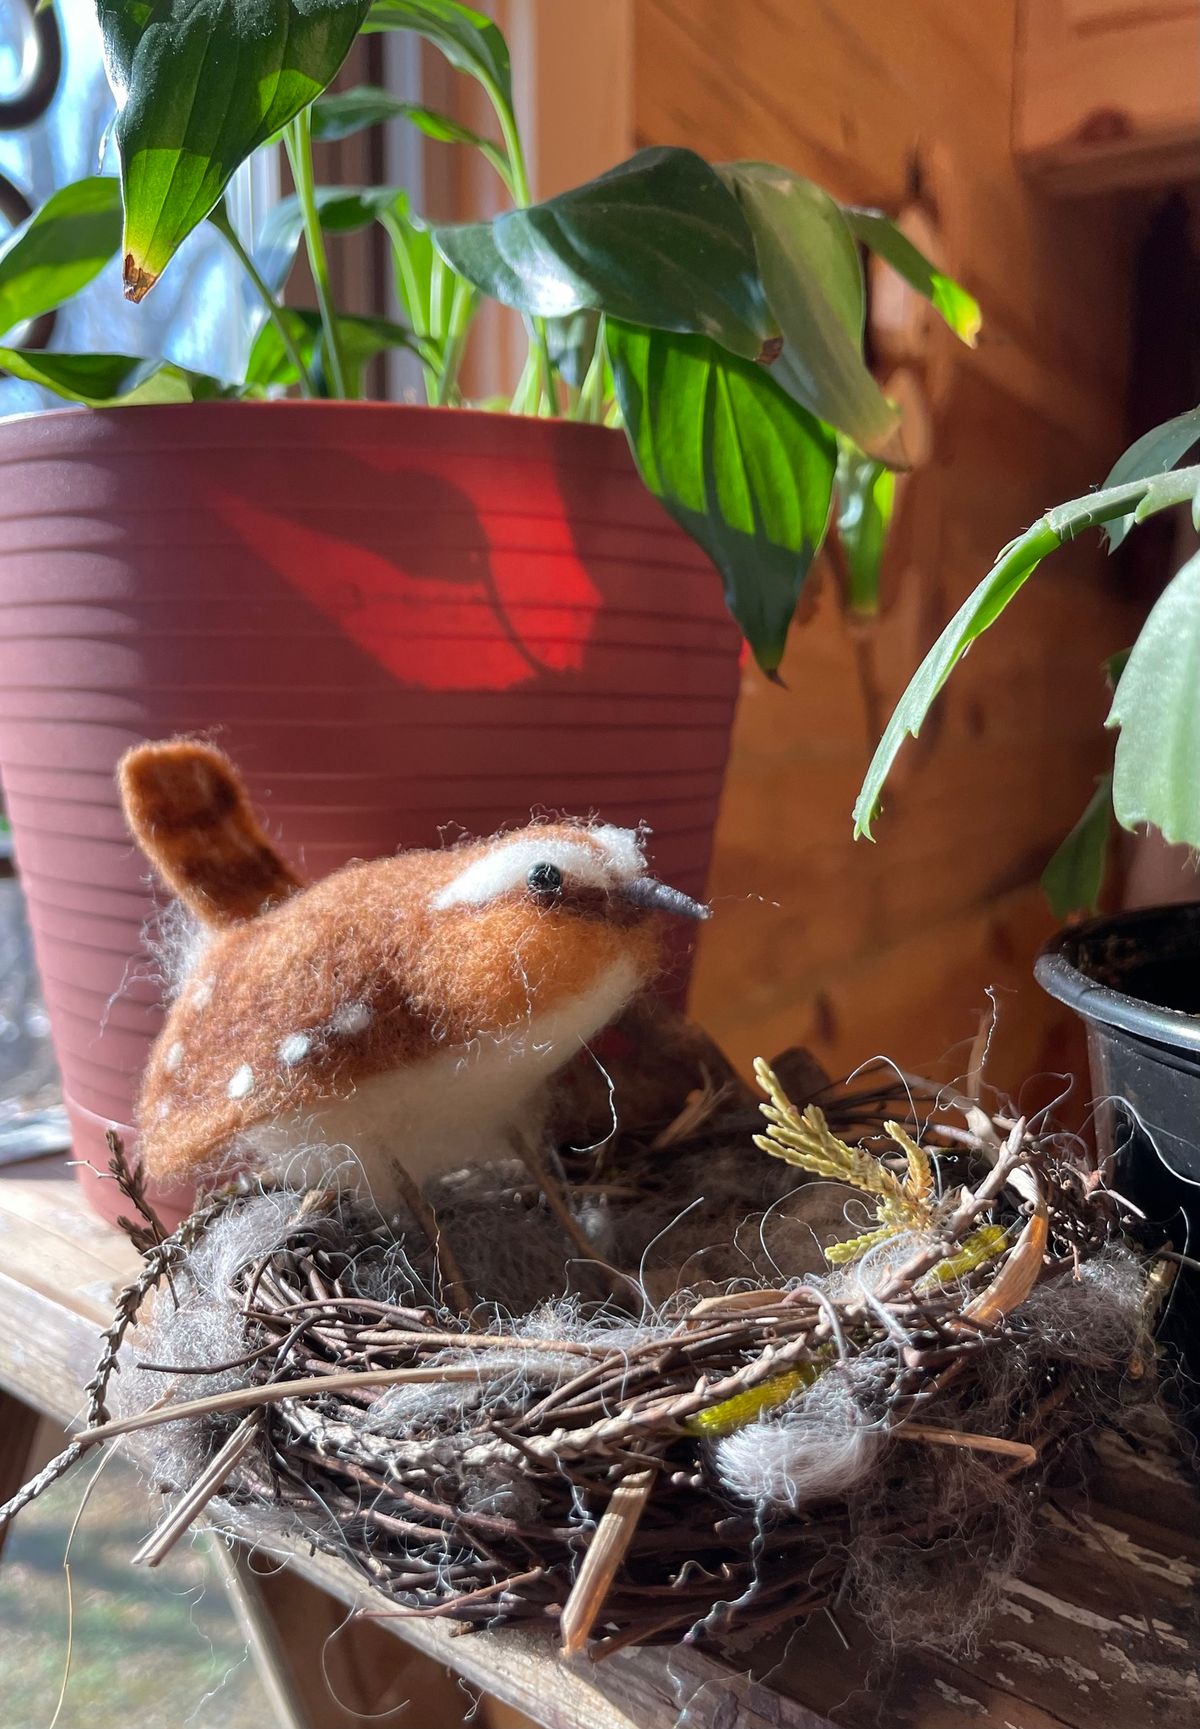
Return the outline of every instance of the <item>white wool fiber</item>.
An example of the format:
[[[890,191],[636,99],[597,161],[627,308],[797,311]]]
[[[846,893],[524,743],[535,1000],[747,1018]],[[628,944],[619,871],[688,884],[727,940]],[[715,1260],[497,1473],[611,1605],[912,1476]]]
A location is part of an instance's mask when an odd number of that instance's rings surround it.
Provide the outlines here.
[[[919,1254],[936,1246],[938,1239],[931,1234],[914,1231],[905,1231],[883,1241],[867,1251],[856,1260],[838,1268],[821,1283],[831,1296],[840,1301],[847,1301],[855,1297],[873,1297]]]
[[[534,1351],[450,1348],[428,1357],[429,1367],[475,1370],[479,1379],[405,1385],[389,1388],[371,1403],[369,1424],[373,1432],[396,1437],[434,1434],[471,1426],[475,1413],[485,1412],[488,1417],[501,1417],[521,1408],[531,1393],[559,1385],[586,1365],[578,1356]]]
[[[186,1372],[234,1362],[256,1343],[229,1288],[238,1270],[285,1243],[301,1197],[285,1191],[259,1194],[220,1215],[173,1278],[174,1290],[163,1284],[145,1321],[121,1353],[111,1401],[117,1415],[133,1415],[168,1395],[177,1401],[206,1397],[246,1385],[252,1370],[242,1365],[202,1373]],[[211,1450],[212,1433],[205,1424],[181,1422],[152,1427],[138,1435],[136,1446],[158,1481],[176,1486],[189,1481],[202,1468]],[[184,1372],[174,1375],[162,1371],[176,1365]],[[163,1366],[139,1368],[139,1363]]]
[[[780,1408],[747,1424],[715,1443],[714,1464],[720,1482],[731,1496],[764,1509],[790,1512],[817,1502],[847,1495],[878,1463],[886,1443],[886,1430],[869,1419],[856,1387],[841,1365],[828,1368],[812,1386]]]
[[[245,1267],[283,1246],[298,1224],[311,1229],[312,1215],[302,1219],[298,1216],[302,1196],[290,1190],[273,1190],[254,1195],[243,1204],[226,1210],[209,1228],[187,1261],[187,1275],[201,1294],[223,1296],[238,1273]]]
[[[213,935],[180,900],[172,900],[155,913],[146,924],[142,937],[156,962],[163,983],[166,1000],[173,1001],[197,968]]]
[[[530,869],[540,864],[554,865],[578,884],[606,888],[634,879],[646,867],[636,831],[599,827],[579,831],[598,844],[553,835],[524,837],[507,841],[502,837],[435,894],[432,904],[439,909],[457,904],[483,906],[499,896],[523,886]]]

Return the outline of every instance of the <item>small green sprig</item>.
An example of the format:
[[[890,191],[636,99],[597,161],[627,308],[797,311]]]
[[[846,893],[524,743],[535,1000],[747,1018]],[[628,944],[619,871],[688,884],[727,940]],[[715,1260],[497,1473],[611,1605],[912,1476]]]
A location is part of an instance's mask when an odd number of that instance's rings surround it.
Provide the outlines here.
[[[895,1123],[886,1123],[887,1132],[905,1154],[908,1170],[903,1180],[866,1149],[852,1147],[833,1134],[823,1113],[814,1103],[797,1112],[770,1066],[762,1059],[755,1059],[755,1075],[768,1100],[759,1106],[768,1126],[765,1134],[754,1136],[755,1145],[771,1155],[818,1176],[846,1183],[873,1197],[881,1228],[886,1232],[927,1229],[932,1221],[934,1199],[932,1166],[928,1154]]]
[[[848,1145],[833,1133],[822,1110],[812,1103],[798,1112],[767,1061],[755,1059],[755,1077],[767,1097],[759,1108],[767,1123],[766,1133],[754,1136],[754,1144],[763,1151],[813,1175],[845,1183],[871,1197],[878,1224],[855,1238],[823,1247],[826,1259],[832,1266],[854,1263],[873,1249],[907,1232],[929,1233],[938,1229],[941,1208],[930,1155],[899,1123],[885,1122],[885,1131],[905,1158],[906,1170],[902,1178],[868,1150]],[[962,1242],[954,1255],[935,1265],[924,1282],[929,1289],[965,1276],[998,1256],[1007,1244],[1007,1234],[1000,1225],[985,1224]]]

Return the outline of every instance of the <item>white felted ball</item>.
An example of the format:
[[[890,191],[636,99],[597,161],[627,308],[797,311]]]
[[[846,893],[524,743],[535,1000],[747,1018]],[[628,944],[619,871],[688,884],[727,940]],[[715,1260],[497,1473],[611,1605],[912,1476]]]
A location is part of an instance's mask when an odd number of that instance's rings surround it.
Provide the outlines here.
[[[793,1511],[808,1504],[845,1495],[875,1466],[886,1440],[882,1429],[868,1420],[847,1374],[837,1367],[827,1370],[808,1390],[774,1412],[758,1418],[718,1441],[714,1451],[715,1468],[723,1487],[736,1498],[763,1508]]]

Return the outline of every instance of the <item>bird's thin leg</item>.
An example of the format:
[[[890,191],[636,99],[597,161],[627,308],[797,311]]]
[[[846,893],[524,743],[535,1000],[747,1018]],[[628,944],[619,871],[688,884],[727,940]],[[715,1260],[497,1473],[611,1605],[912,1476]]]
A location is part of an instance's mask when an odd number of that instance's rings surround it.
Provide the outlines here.
[[[425,1197],[415,1180],[399,1161],[392,1157],[390,1163],[397,1193],[404,1202],[430,1246],[441,1278],[444,1295],[460,1316],[467,1317],[473,1308],[473,1302],[456,1256],[442,1234],[435,1210]]]
[[[574,1248],[587,1263],[601,1270],[615,1289],[626,1289],[628,1281],[598,1253],[596,1246],[586,1235],[567,1202],[565,1181],[552,1167],[558,1162],[535,1133],[520,1133],[517,1138],[519,1155],[542,1194],[552,1215],[560,1225]]]

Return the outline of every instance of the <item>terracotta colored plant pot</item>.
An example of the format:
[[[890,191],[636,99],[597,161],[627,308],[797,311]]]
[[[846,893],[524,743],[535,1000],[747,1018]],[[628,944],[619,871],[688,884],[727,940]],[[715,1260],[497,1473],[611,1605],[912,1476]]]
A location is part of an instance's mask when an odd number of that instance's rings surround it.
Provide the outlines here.
[[[161,982],[140,938],[152,905],[144,862],[129,842],[114,793],[113,767],[128,745],[180,731],[203,731],[232,753],[291,861],[314,878],[348,861],[526,820],[541,807],[653,827],[652,858],[667,881],[702,895],[738,683],[738,646],[712,566],[642,488],[620,434],[580,425],[380,404],[220,404],[45,413],[0,424],[0,766],[79,1157],[104,1166],[103,1127],[127,1128],[140,1069],[159,1022]]]

